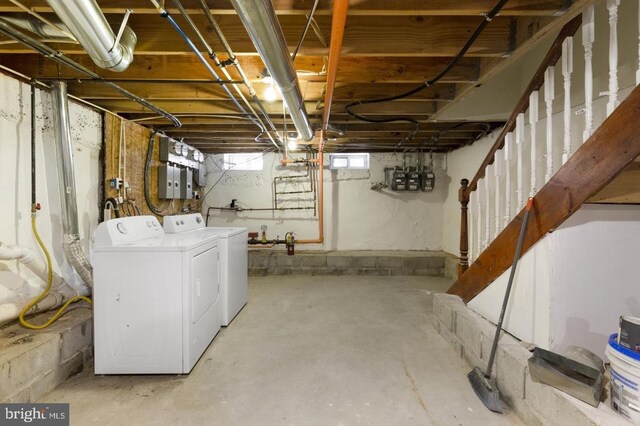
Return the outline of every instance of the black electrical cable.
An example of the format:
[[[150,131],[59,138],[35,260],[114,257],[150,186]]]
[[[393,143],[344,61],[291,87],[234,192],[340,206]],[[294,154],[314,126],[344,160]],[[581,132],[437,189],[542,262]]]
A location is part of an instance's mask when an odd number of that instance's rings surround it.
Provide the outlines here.
[[[305,38],[312,20],[320,0],[315,0],[314,4],[313,4],[306,22],[305,26],[298,42],[292,54],[292,61],[295,61],[298,52]]]
[[[484,19],[477,28],[454,58],[434,77],[424,82],[420,85],[406,92],[397,95],[354,102],[345,106],[345,112],[353,118],[363,121],[373,123],[385,123],[401,121],[406,121],[412,123],[416,126],[414,130],[410,132],[409,136],[399,143],[397,146],[406,141],[410,141],[415,135],[419,131],[420,125],[418,121],[409,117],[395,117],[383,119],[374,119],[351,111],[355,106],[388,102],[406,98],[420,92],[436,83],[449,73],[449,72],[464,56],[485,28],[497,15],[507,2],[509,0],[500,0],[489,13],[483,14]]]
[[[159,216],[163,216],[165,211],[167,210],[169,206],[166,207],[162,210],[153,203],[150,196],[149,189],[150,174],[151,162],[155,138],[157,131],[154,130],[151,134],[148,145],[144,173],[144,194],[146,203],[150,210],[155,214]]]

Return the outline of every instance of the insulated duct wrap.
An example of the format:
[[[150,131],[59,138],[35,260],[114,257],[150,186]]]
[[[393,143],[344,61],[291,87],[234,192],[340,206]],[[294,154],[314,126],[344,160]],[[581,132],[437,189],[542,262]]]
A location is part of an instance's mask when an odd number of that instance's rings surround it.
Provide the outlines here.
[[[28,248],[14,245],[7,245],[0,242],[0,261],[9,261],[14,260],[19,262],[29,269],[45,283],[48,281],[48,270],[46,264],[36,256],[34,252]],[[53,271],[52,283],[52,287],[46,297],[28,311],[28,315],[47,311],[58,307],[73,297],[80,295],[81,293],[67,284],[65,280]],[[23,291],[14,291],[13,297],[4,298],[9,301],[1,304],[0,305],[0,324],[16,319],[21,311],[34,297],[24,297]]]
[[[70,130],[69,114],[66,83],[56,81],[52,86],[52,94],[55,138],[57,163],[63,232],[63,247],[67,260],[89,288],[93,288],[92,268],[83,251],[80,242],[76,195],[72,140]]]

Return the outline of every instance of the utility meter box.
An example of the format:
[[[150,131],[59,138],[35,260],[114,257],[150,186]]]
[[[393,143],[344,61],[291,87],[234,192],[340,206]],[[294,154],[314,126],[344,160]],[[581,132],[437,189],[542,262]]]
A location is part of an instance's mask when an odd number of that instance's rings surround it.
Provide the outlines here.
[[[191,169],[187,168],[181,170],[180,175],[181,173],[180,188],[180,199],[193,199],[193,189],[192,185],[193,179],[193,173]]]
[[[158,199],[174,199],[174,172],[175,168],[172,166],[167,164],[163,164],[158,167]]]
[[[406,189],[409,191],[419,191],[421,188],[420,178],[420,174],[416,172],[410,172],[406,174]]]
[[[406,181],[407,183],[406,174],[402,171],[394,171],[393,173],[391,189],[395,191],[405,191],[406,189]]]
[[[421,190],[424,192],[428,192],[433,191],[434,187],[435,179],[435,174],[432,172],[425,172],[421,174]]]

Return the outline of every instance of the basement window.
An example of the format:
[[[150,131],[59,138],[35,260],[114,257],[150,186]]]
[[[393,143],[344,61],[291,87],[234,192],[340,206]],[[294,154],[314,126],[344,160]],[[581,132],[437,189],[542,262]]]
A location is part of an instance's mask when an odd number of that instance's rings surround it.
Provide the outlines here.
[[[223,169],[226,170],[251,171],[263,171],[263,161],[264,153],[232,153],[230,154],[223,154]]]
[[[339,154],[330,154],[330,169],[369,169],[369,153],[341,153]]]

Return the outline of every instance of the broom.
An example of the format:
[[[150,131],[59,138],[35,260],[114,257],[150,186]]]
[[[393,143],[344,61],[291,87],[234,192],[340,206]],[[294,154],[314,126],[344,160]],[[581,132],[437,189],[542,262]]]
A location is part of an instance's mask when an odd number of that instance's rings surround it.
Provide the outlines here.
[[[529,198],[525,208],[525,212],[518,239],[513,262],[503,302],[502,307],[493,342],[486,373],[483,373],[479,367],[475,367],[467,376],[472,387],[478,397],[488,409],[494,412],[502,413],[502,407],[498,390],[494,379],[491,375],[499,338],[512,286],[517,264],[521,254],[523,242],[530,214],[533,204],[533,198]]]

